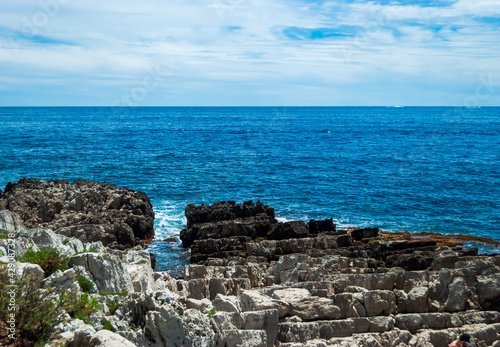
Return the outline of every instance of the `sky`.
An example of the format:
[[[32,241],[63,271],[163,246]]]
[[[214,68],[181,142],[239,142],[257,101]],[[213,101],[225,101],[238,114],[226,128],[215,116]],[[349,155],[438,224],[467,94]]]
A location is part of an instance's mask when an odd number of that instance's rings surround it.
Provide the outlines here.
[[[410,106],[500,106],[500,0],[416,0],[334,1],[281,0],[85,0],[3,0],[0,5],[0,106],[379,106],[405,105]]]

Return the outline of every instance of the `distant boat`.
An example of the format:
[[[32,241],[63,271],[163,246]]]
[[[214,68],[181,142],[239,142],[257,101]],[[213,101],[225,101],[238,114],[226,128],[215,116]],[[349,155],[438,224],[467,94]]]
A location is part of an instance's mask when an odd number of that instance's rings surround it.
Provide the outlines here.
[[[397,105],[393,107],[400,108],[405,107],[402,105]]]

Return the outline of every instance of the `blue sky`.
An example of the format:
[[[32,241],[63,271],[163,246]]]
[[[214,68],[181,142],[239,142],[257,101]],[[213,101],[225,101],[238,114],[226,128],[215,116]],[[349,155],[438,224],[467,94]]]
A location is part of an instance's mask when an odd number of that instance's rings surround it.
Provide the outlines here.
[[[257,106],[332,105],[456,105],[477,106],[500,105],[500,0],[304,1],[296,0],[149,0],[140,2],[130,0],[88,1],[66,0],[3,0],[0,7],[0,106],[59,106],[72,105],[121,106],[242,105]]]

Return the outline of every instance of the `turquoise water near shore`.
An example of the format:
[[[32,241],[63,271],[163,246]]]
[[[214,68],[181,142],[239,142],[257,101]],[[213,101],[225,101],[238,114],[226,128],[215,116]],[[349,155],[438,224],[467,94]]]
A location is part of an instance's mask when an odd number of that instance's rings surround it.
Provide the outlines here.
[[[137,108],[46,107],[42,108],[0,108],[1,146],[0,187],[24,177],[47,179],[86,179],[109,182],[146,192],[153,203],[156,216],[156,240],[150,249],[157,254],[159,270],[177,271],[186,261],[187,251],[179,249],[180,243],[162,242],[168,236],[177,236],[185,224],[184,209],[188,203],[211,203],[221,200],[260,200],[275,208],[277,215],[284,220],[333,218],[339,226],[372,226],[391,231],[458,233],[500,239],[500,108],[390,107],[276,107],[246,108],[242,107],[174,108],[145,107]],[[497,247],[483,248],[483,252],[500,252]]]

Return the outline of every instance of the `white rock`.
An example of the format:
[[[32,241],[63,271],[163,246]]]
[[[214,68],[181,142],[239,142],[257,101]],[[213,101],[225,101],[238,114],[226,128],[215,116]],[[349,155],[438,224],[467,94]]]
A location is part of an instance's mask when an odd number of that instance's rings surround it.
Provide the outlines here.
[[[109,254],[89,253],[83,253],[70,258],[68,264],[71,266],[82,266],[92,274],[93,279],[96,284],[99,291],[100,292],[118,293],[124,291],[129,293],[133,291],[132,280],[122,263],[117,256]]]
[[[106,330],[100,330],[90,339],[89,343],[89,347],[136,347],[134,344],[123,337],[110,331]]]
[[[234,296],[226,296],[218,293],[212,303],[213,307],[218,311],[235,312],[240,312],[242,311],[241,306],[241,302]]]
[[[84,325],[80,327],[74,332],[74,346],[84,347],[88,347],[91,339],[96,333],[95,329],[92,326],[88,325]]]
[[[80,288],[78,284],[77,280],[79,276],[84,277],[93,282],[93,276],[82,266],[76,266],[63,272],[58,270],[50,276],[45,279],[42,283],[45,286],[55,287],[60,288],[64,287],[69,288],[73,285],[78,289]],[[93,289],[97,289],[96,287]]]
[[[156,284],[153,278],[153,271],[149,263],[144,264],[124,264],[125,268],[128,272],[131,278],[133,288],[135,292],[152,292],[156,290]]]
[[[26,229],[21,218],[17,213],[8,211],[9,210],[0,210],[0,230],[4,230],[16,232]]]

